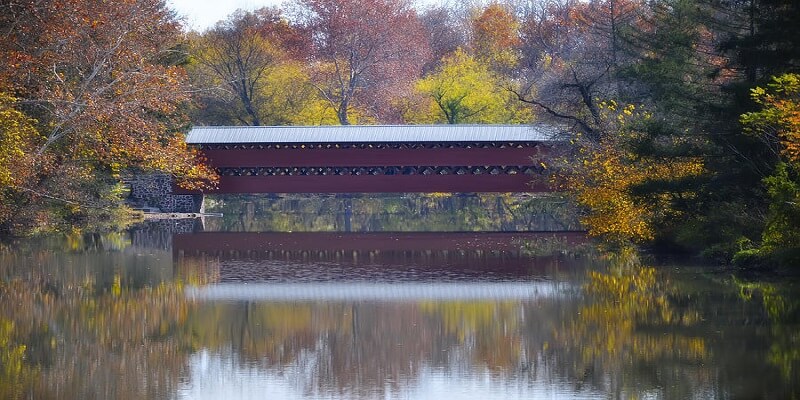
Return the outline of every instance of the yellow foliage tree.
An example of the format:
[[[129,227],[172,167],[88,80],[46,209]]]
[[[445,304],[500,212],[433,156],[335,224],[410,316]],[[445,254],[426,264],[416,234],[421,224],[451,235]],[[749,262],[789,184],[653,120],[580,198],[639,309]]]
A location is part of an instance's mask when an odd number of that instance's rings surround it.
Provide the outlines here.
[[[460,49],[444,58],[440,67],[433,73],[417,82],[416,90],[428,98],[427,110],[414,115],[407,115],[407,119],[413,122],[458,124],[463,123],[523,123],[530,122],[532,115],[529,109],[512,97],[512,93],[503,88],[503,80],[489,69],[488,65],[477,60],[472,56]]]
[[[698,158],[667,159],[637,154],[630,150],[629,144],[637,141],[644,134],[635,130],[636,121],[651,118],[646,112],[637,111],[634,105],[620,106],[613,100],[599,103],[607,131],[615,133],[605,135],[597,142],[584,140],[579,136],[572,144],[577,147],[577,158],[565,163],[554,178],[560,187],[571,194],[576,203],[585,209],[582,221],[591,236],[600,237],[611,243],[643,242],[654,238],[656,222],[680,217],[680,212],[669,205],[674,195],[689,197],[692,193],[677,193],[661,194],[645,199],[638,198],[633,192],[635,188],[651,181],[672,181],[700,175],[704,170],[702,161]]]
[[[36,149],[44,142],[44,138],[39,133],[34,126],[35,121],[31,120],[24,114],[15,108],[16,99],[4,92],[0,91],[0,226],[8,221],[14,214],[13,197],[24,183],[29,182],[36,171]],[[44,162],[44,156],[40,159]]]
[[[14,107],[16,99],[4,92],[0,92],[0,187],[15,187],[22,183],[31,175],[33,166],[33,152],[35,151],[37,142],[41,142],[43,138],[33,126],[35,122]]]
[[[199,98],[200,110],[196,118],[201,123],[224,125],[289,125],[330,123],[329,112],[311,84],[309,75],[301,62],[291,58],[288,53],[270,39],[258,34],[255,27],[244,27],[219,25],[215,29],[195,38],[192,42],[193,62],[187,67],[193,82],[201,91]]]
[[[357,99],[342,100],[349,96],[342,92],[343,88],[336,85],[325,84],[324,82],[330,83],[338,80],[337,76],[341,73],[340,66],[346,64],[346,59],[337,59],[333,61],[323,60],[313,63],[310,69],[314,72],[311,86],[315,88],[314,100],[309,102],[308,106],[299,111],[297,115],[298,124],[309,125],[337,125],[342,124],[342,120],[346,114],[347,124],[363,125],[374,124],[378,121],[375,112],[370,112],[366,103],[355,101]]]

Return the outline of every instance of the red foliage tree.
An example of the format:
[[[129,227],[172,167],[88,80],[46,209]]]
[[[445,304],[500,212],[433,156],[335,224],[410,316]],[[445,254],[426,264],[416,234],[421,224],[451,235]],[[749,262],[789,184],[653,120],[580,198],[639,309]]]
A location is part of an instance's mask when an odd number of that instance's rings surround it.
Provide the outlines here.
[[[424,67],[425,72],[433,71],[441,62],[443,58],[453,53],[459,48],[466,47],[467,41],[467,33],[463,30],[459,28],[457,19],[450,7],[440,6],[441,7],[431,8],[424,11],[421,16],[421,20],[425,29],[432,54],[429,60]]]
[[[418,77],[429,52],[424,30],[415,11],[407,6],[407,2],[400,0],[300,0],[301,10],[299,15],[301,23],[308,31],[313,41],[313,53],[312,58],[315,68],[315,81],[318,89],[334,108],[341,124],[346,125],[351,123],[348,113],[354,108],[369,112],[378,118],[385,117],[389,111],[388,100],[392,95],[409,87],[411,82]]]
[[[248,17],[246,13],[240,12],[241,24],[251,26],[259,35],[273,43],[278,44],[283,51],[293,58],[299,60],[304,60],[310,55],[311,41],[309,37],[296,26],[291,25],[280,9],[272,7],[265,7],[253,11]],[[235,15],[229,18],[235,19]]]

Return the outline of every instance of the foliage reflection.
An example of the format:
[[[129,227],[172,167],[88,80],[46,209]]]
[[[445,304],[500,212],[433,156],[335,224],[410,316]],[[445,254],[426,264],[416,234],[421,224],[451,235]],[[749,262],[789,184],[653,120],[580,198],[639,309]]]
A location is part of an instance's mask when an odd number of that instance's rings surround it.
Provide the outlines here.
[[[223,196],[208,199],[207,212],[218,212],[224,214],[221,219],[211,218],[206,220],[206,230],[217,231],[275,231],[279,232],[300,231],[536,231],[580,230],[575,214],[564,199],[553,195],[534,197],[518,194],[503,194],[460,196],[449,194],[409,194],[404,196],[362,197],[356,195],[335,197],[295,197],[267,198],[251,196]]]
[[[573,318],[564,320],[556,330],[554,337],[560,356],[571,354],[570,362],[562,364],[573,366],[567,372],[579,380],[587,380],[603,387],[609,381],[612,393],[634,394],[650,390],[664,390],[667,398],[678,398],[695,393],[694,388],[677,385],[662,388],[655,377],[662,373],[668,376],[684,376],[680,381],[690,385],[703,375],[696,367],[708,361],[711,354],[706,341],[692,332],[692,328],[701,317],[692,307],[679,309],[673,303],[673,298],[679,289],[665,275],[654,268],[640,264],[635,254],[623,252],[609,257],[609,265],[605,271],[591,270],[583,291],[588,298],[581,304]],[[706,385],[711,383],[701,377],[701,384]]]
[[[187,298],[183,287],[219,284],[232,264],[258,269],[259,263],[210,256],[174,258],[169,250],[141,248],[124,235],[70,237],[57,241],[14,243],[0,248],[0,398],[173,398],[195,374],[198,353],[233,360],[217,368],[248,370],[258,378],[273,374],[285,376],[296,391],[312,397],[368,398],[409,395],[436,374],[449,379],[486,379],[508,388],[534,388],[563,383],[569,392],[621,398],[647,397],[678,398],[705,397],[716,392],[722,397],[790,397],[798,393],[799,306],[793,284],[754,283],[644,264],[629,252],[600,258],[587,252],[573,258],[562,255],[530,259],[523,275],[509,274],[503,279],[553,285],[552,295],[529,298],[386,301],[200,301]],[[483,278],[472,276],[459,282],[466,288]],[[202,389],[211,382],[191,381],[192,386]]]

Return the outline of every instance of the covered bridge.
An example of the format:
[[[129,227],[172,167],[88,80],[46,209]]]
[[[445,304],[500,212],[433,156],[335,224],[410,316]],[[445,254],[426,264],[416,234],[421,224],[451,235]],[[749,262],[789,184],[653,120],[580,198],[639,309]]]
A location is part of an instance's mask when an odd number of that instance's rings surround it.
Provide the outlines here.
[[[549,191],[546,180],[541,177],[547,155],[555,142],[553,129],[545,126],[515,125],[395,125],[391,126],[307,126],[255,127],[195,127],[187,134],[187,143],[200,149],[220,175],[219,187],[214,193],[377,193],[400,192],[514,192]]]

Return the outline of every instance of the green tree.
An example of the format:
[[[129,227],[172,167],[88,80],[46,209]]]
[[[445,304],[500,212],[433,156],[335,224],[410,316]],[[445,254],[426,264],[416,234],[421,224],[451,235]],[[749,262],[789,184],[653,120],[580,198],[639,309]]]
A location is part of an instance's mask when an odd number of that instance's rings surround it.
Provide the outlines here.
[[[654,221],[655,237],[664,244],[688,247],[713,245],[719,241],[731,243],[743,232],[746,224],[736,227],[742,221],[716,214],[722,210],[727,214],[730,209],[719,204],[739,200],[733,193],[720,196],[734,179],[720,177],[716,168],[727,169],[722,166],[731,160],[722,147],[715,144],[712,136],[718,133],[718,120],[709,117],[725,103],[721,85],[712,78],[715,65],[720,60],[714,54],[707,27],[703,23],[703,15],[695,0],[661,0],[650,4],[651,13],[634,29],[621,30],[620,40],[626,44],[628,58],[636,61],[618,66],[618,78],[626,89],[623,97],[625,101],[646,104],[652,116],[637,126],[639,135],[626,146],[637,157],[656,160],[665,165],[675,165],[692,159],[704,165],[703,173],[683,175],[675,173],[649,177],[630,189],[638,201],[656,205],[668,198],[668,207],[679,212],[682,218],[667,217]],[[749,220],[749,226],[758,225]],[[722,226],[728,233],[721,233]]]
[[[624,31],[622,35],[637,62],[621,68],[619,77],[627,82],[626,101],[644,102],[653,113],[653,119],[640,130],[645,134],[632,147],[639,156],[678,160],[690,157],[702,157],[706,174],[673,181],[652,180],[638,187],[637,194],[642,199],[656,199],[663,195],[688,190],[695,195],[676,197],[673,206],[692,217],[660,221],[657,229],[660,238],[668,243],[728,259],[737,249],[736,242],[746,239],[756,241],[762,236],[771,196],[762,180],[773,175],[778,161],[778,141],[741,131],[739,116],[752,108],[755,102],[745,94],[754,81],[762,79],[764,73],[792,67],[796,62],[795,51],[784,51],[786,46],[797,38],[796,33],[786,31],[784,22],[798,17],[797,8],[782,0],[772,1],[720,2],[696,0],[660,0],[649,4],[650,12],[635,29]],[[752,58],[754,49],[761,49],[758,57]]]
[[[793,0],[734,0],[723,2],[716,0],[703,0],[713,11],[715,25],[725,39],[721,41],[720,48],[728,57],[729,66],[734,67],[740,79],[734,87],[744,92],[755,84],[766,81],[772,76],[788,72],[797,72],[800,67],[800,32],[796,29],[800,16],[800,3]]]

